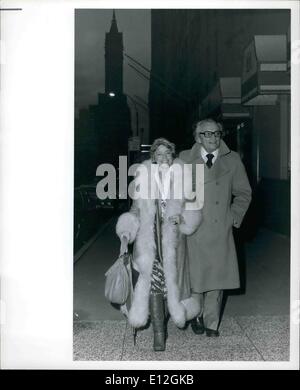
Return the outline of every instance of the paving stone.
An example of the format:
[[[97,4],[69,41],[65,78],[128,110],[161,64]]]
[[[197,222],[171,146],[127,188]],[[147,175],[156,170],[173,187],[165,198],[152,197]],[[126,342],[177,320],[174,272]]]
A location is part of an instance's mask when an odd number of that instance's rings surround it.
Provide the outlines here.
[[[289,361],[289,316],[251,316],[247,317],[243,316],[244,317],[236,317],[236,320],[240,325],[245,333],[253,343],[266,361]]]
[[[93,322],[75,321],[74,326],[74,360],[112,361],[110,360],[137,361],[260,361],[266,360],[273,361],[289,360],[289,316],[272,316],[228,317],[224,316],[220,328],[220,338],[209,338],[205,335],[195,335],[189,326],[184,330],[177,328],[170,319],[168,326],[168,336],[165,352],[153,352],[153,333],[151,324],[147,329],[138,331],[136,344],[134,346],[132,330],[125,321],[97,321]]]
[[[164,360],[187,361],[227,361],[242,360],[247,361],[258,360],[262,360],[261,356],[253,345],[243,333],[240,327],[233,318],[226,318],[220,328],[220,338],[209,338],[205,335],[195,335],[190,327],[185,330],[178,329],[172,322],[168,324],[168,337],[166,345],[166,351],[162,352],[153,352],[153,334],[151,326],[144,330],[138,332],[136,345],[134,346],[132,334],[130,329],[127,330],[122,357],[122,360]]]
[[[112,360],[120,360],[122,353],[123,343],[126,326],[126,321],[112,321],[80,322],[76,321],[74,324],[74,332],[73,355],[74,360],[78,360],[83,361],[87,360],[91,361]]]

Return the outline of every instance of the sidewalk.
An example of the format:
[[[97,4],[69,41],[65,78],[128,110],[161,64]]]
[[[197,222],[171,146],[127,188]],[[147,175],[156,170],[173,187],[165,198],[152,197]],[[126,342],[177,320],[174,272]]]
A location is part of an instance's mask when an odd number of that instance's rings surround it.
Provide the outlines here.
[[[153,337],[151,325],[148,329],[138,332],[136,344],[134,347],[132,332],[126,321],[100,321],[90,322],[86,321],[74,323],[74,360],[87,360],[102,361],[121,360],[125,361],[136,360],[145,360],[150,361],[154,360],[195,361],[289,361],[289,316],[252,316],[228,317],[224,316],[220,329],[220,338],[209,338],[204,335],[195,335],[189,326],[186,330],[179,330],[170,320],[168,324],[168,337],[165,352],[153,352]]]
[[[122,316],[104,297],[104,273],[116,258],[118,252],[119,242],[114,232],[115,220],[112,220],[103,233],[75,265],[74,278],[74,360],[196,360],[261,361],[284,361],[289,359],[289,239],[266,230],[261,230],[255,239],[246,245],[245,250],[247,269],[246,293],[228,296],[223,319],[220,326],[220,337],[216,339],[195,335],[189,326],[186,330],[179,330],[170,320],[168,324],[168,336],[166,352],[154,353],[152,349],[152,327],[138,332],[136,346],[134,346],[131,330]]]
[[[80,320],[94,321],[103,320],[120,320],[124,319],[123,315],[110,304],[104,297],[104,291],[105,273],[117,258],[120,244],[115,232],[116,218],[112,218],[95,242],[90,247],[75,264],[74,273],[74,313],[75,319]]]

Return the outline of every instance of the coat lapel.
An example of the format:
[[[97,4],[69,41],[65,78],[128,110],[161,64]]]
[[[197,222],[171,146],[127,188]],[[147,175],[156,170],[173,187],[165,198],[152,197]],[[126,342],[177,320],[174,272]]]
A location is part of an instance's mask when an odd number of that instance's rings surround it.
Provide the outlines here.
[[[221,142],[218,156],[215,162],[211,168],[208,168],[201,155],[201,144],[195,143],[191,149],[189,162],[195,164],[204,164],[204,184],[212,181],[216,181],[216,180],[229,172],[228,166],[224,163],[224,156],[230,153],[230,150],[222,139]]]

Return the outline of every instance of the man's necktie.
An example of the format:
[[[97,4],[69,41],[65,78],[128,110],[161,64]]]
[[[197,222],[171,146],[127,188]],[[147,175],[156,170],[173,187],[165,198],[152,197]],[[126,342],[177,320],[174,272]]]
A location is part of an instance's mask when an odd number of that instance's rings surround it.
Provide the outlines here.
[[[212,165],[212,161],[214,157],[214,155],[212,154],[207,154],[206,157],[207,157],[207,161],[206,164],[208,168],[211,168],[213,164]]]

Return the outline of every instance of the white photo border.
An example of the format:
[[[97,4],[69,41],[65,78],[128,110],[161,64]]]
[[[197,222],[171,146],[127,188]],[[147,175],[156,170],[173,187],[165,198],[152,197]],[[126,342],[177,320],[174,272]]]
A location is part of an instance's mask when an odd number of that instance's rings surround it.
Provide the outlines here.
[[[91,0],[81,1],[45,0],[41,2],[32,0],[2,0],[0,8],[23,8],[20,12],[1,14],[1,49],[6,53],[1,58],[1,123],[0,199],[1,231],[1,308],[5,308],[5,321],[1,326],[1,368],[44,369],[173,369],[185,370],[216,369],[297,369],[299,365],[299,319],[296,314],[292,317],[292,310],[299,300],[299,261],[300,257],[299,224],[300,145],[299,128],[299,61],[291,62],[291,179],[291,293],[290,362],[261,362],[221,361],[215,362],[193,361],[188,362],[164,361],[113,361],[85,362],[73,361],[73,197],[74,151],[74,35],[75,9],[84,8],[133,8],[283,8],[291,10],[291,42],[300,41],[299,1],[186,1],[183,6],[182,1],[123,1]]]

